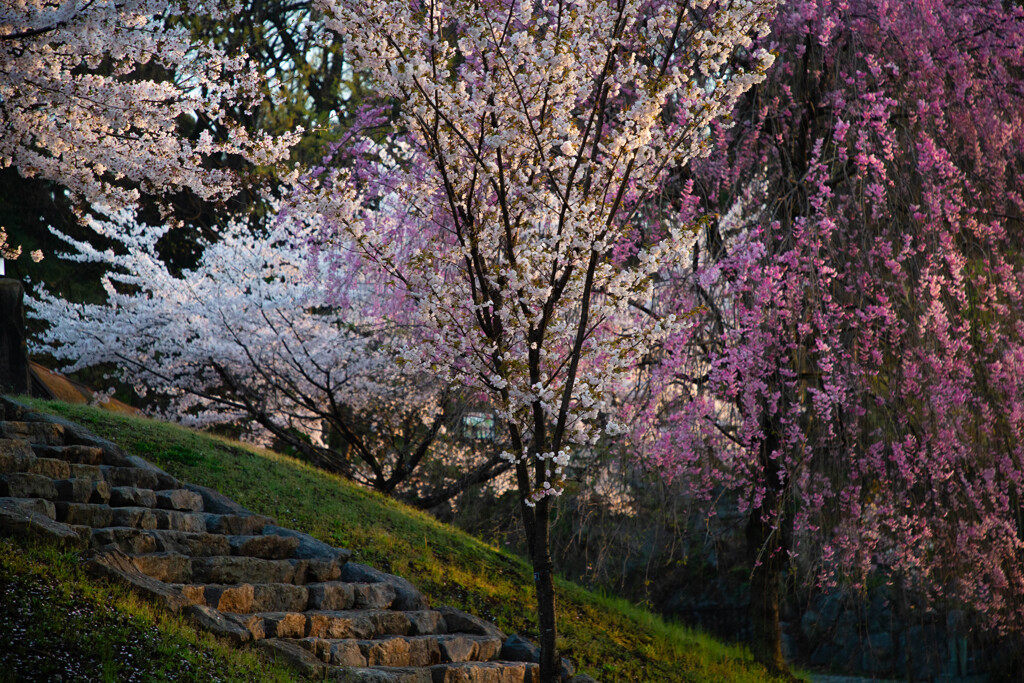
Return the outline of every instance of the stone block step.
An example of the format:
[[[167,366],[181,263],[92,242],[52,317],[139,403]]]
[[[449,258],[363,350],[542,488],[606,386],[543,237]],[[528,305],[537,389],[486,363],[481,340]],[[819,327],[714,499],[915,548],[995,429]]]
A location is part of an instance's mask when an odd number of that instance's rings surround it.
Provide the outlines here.
[[[104,479],[113,487],[129,487],[154,490],[177,489],[181,487],[177,479],[165,473],[151,469],[140,467],[100,465]]]
[[[494,661],[492,662],[469,662],[441,664],[430,667],[431,676],[431,683],[539,683],[539,665],[530,663]]]
[[[195,557],[232,555],[268,559],[301,559],[294,556],[299,540],[273,534],[228,536],[221,534],[212,534],[204,531],[195,532],[111,526],[94,529],[92,547],[97,548],[112,544],[128,554],[136,554],[144,552],[174,552]],[[328,556],[324,561],[330,561],[337,558]]]
[[[139,529],[153,529],[192,532],[206,532],[206,519],[204,514],[139,507],[112,507],[106,504],[63,502],[57,502],[58,520],[69,524],[77,524],[91,527],[95,529],[109,527],[133,527]]]
[[[49,500],[38,498],[0,497],[0,507],[9,508],[15,508],[39,514],[52,520],[56,520],[56,510],[53,502]]]
[[[44,444],[34,444],[34,451],[38,457],[57,459],[76,464],[99,465],[105,464],[104,459],[104,452],[101,448],[79,445],[72,445],[56,446]]]
[[[249,614],[232,614],[231,616],[245,624],[255,639],[266,638],[285,638],[290,639],[313,638],[340,640],[346,639],[369,640],[387,636],[401,636],[432,635],[444,632],[445,627],[442,615],[432,610],[412,611],[384,610],[360,610],[318,611],[310,610],[303,612],[270,612]]]
[[[35,461],[36,457],[28,441],[20,439],[8,439],[0,438],[0,474],[15,472],[23,472],[27,471],[31,463]]]
[[[231,547],[227,536],[202,532],[187,532],[181,531],[112,526],[104,528],[93,529],[90,543],[91,547],[99,548],[112,544],[123,552],[130,555],[155,552],[173,552],[194,557],[226,555],[231,553]]]
[[[49,500],[58,500],[57,489],[52,479],[44,475],[25,472],[12,472],[0,476],[0,496],[15,498],[41,498]]]
[[[105,481],[94,481],[87,479],[60,479],[53,482],[57,492],[58,500],[66,502],[83,503],[106,504],[110,502],[111,492],[110,486]]]
[[[539,679],[539,669],[537,665],[513,662],[470,662],[460,663],[439,664],[429,667],[330,667],[327,679],[339,683],[537,683]]]
[[[276,612],[333,611],[343,611],[355,609],[385,610],[391,607],[395,594],[394,589],[386,584],[353,583],[329,581],[309,583],[304,585],[279,583],[264,584],[252,583],[231,584],[185,585],[178,586],[194,604],[202,604],[225,612],[241,614]]]
[[[222,555],[194,557],[175,552],[141,553],[133,556],[133,561],[140,572],[164,582],[178,584],[215,584],[238,585],[249,583],[256,584],[289,584],[302,586],[307,583],[333,581],[341,574],[337,560],[314,560],[292,559],[271,560],[249,557]]]
[[[143,507],[192,512],[202,511],[203,503],[201,496],[191,491],[184,489],[167,489],[155,491],[151,489],[128,486],[116,486],[111,488],[111,498],[110,505],[120,507]]]
[[[57,446],[64,445],[64,428],[60,425],[48,422],[0,421],[0,437],[8,439],[22,439],[34,443]]]
[[[501,651],[502,641],[496,638],[463,634],[445,634],[447,635],[395,636],[369,640],[305,638],[294,641],[328,664],[352,667],[382,666],[399,667],[423,667],[443,663],[455,663],[473,661],[488,661],[497,659]]]

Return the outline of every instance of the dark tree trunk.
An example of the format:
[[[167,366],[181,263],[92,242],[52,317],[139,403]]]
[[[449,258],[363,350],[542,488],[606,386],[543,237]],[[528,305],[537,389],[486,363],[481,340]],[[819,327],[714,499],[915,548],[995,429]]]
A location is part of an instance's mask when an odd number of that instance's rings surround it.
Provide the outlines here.
[[[557,637],[553,563],[550,553],[550,498],[545,497],[534,507],[534,539],[532,556],[540,633],[541,658],[540,663],[540,683],[558,683],[560,676],[559,658],[556,648],[556,635]]]
[[[0,278],[0,393],[28,394],[29,390],[29,368],[26,341],[24,298],[24,290],[21,282],[10,278]]]
[[[773,673],[787,675],[788,669],[782,654],[779,619],[782,578],[787,562],[790,542],[785,511],[780,505],[780,499],[786,483],[779,478],[779,457],[772,457],[780,446],[777,430],[770,420],[766,420],[765,437],[760,446],[759,459],[764,477],[765,493],[760,506],[752,509],[746,530],[747,551],[752,567],[750,590],[751,649],[755,660],[768,668]]]

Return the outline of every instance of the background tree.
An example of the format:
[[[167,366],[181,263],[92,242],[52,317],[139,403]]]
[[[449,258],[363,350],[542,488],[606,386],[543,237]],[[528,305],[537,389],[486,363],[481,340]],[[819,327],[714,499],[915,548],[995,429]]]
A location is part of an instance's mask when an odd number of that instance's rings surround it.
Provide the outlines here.
[[[747,512],[755,657],[781,670],[778,617],[780,579],[793,560],[807,571],[860,584],[874,567],[938,600],[970,605],[994,625],[1020,624],[1024,607],[1015,588],[1023,580],[1020,487],[1024,469],[1021,450],[1022,270],[1020,175],[1024,158],[1024,17],[1019,7],[980,0],[965,2],[790,2],[776,19],[771,40],[780,57],[767,82],[751,90],[734,113],[738,124],[718,136],[718,153],[678,177],[684,216],[715,210],[721,215],[706,225],[689,268],[661,304],[666,310],[702,310],[699,320],[666,343],[651,377],[651,395],[639,435],[647,439],[650,462],[670,477],[684,477],[707,499],[723,485],[737,492]]]
[[[41,288],[38,298],[30,299],[31,316],[47,323],[34,348],[65,362],[69,372],[97,366],[117,368],[117,377],[142,395],[155,394],[166,417],[198,426],[233,424],[257,440],[270,438],[318,466],[386,493],[400,495],[421,506],[437,505],[472,485],[485,482],[509,468],[489,441],[475,448],[459,439],[465,398],[424,373],[395,363],[389,338],[416,338],[416,321],[397,299],[381,296],[381,285],[356,268],[342,274],[328,253],[320,253],[322,267],[310,276],[308,255],[309,223],[296,217],[282,217],[265,236],[241,220],[226,226],[216,243],[204,245],[196,268],[173,274],[158,249],[168,228],[141,223],[125,210],[104,221],[90,220],[90,226],[116,249],[98,250],[89,243],[60,235],[74,250],[62,257],[74,262],[103,264],[106,299],[101,303],[71,303]],[[460,457],[465,470],[433,482],[421,476],[420,465],[436,456],[439,440],[446,458]],[[344,300],[327,296],[327,283],[345,292]]]
[[[684,254],[689,244],[681,225],[665,230],[669,238],[654,245],[637,245],[632,227],[635,210],[657,192],[666,170],[702,152],[706,127],[758,79],[771,58],[764,50],[747,55],[745,66],[731,58],[764,30],[772,2],[495,2],[351,2],[324,0],[328,24],[346,44],[355,69],[366,73],[380,95],[393,100],[398,108],[394,153],[371,156],[361,168],[324,171],[308,189],[307,197],[325,221],[324,238],[352,241],[366,258],[392,275],[398,293],[413,300],[428,328],[421,343],[403,350],[406,361],[486,394],[507,426],[522,515],[535,575],[541,638],[541,677],[546,683],[558,679],[553,574],[548,535],[551,497],[561,490],[562,473],[574,450],[590,448],[602,432],[618,433],[620,426],[599,420],[611,384],[679,321],[673,314],[656,323],[636,315],[630,303],[651,298],[654,275]]]

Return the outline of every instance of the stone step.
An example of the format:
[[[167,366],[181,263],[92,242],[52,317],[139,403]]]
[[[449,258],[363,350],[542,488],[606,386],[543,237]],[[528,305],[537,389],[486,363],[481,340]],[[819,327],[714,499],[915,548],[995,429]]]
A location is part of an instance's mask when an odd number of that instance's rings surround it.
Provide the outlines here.
[[[155,491],[151,489],[126,486],[116,486],[111,488],[110,506],[119,507],[143,507],[192,512],[202,511],[203,503],[201,496],[191,491],[184,489],[167,489]]]
[[[329,581],[304,584],[286,584],[282,583],[260,584],[256,583],[192,585],[175,586],[184,592],[194,604],[202,604],[225,612],[241,614],[279,612],[330,611],[341,611],[357,609],[385,610],[390,608],[395,596],[394,589],[389,585]]]
[[[174,552],[195,557],[226,555],[253,557],[264,559],[305,559],[296,557],[298,539],[271,534],[267,535],[234,535],[230,536],[205,532],[191,532],[130,527],[107,527],[94,529],[91,546],[97,548],[112,544],[127,554],[136,554],[144,552]],[[337,559],[340,555],[336,554],[322,559],[327,560]]]
[[[60,425],[48,422],[0,421],[0,437],[8,439],[23,439],[35,444],[42,444],[55,446],[64,445],[64,428]]]
[[[176,584],[215,584],[238,585],[247,583],[258,584],[288,584],[300,586],[310,583],[334,581],[341,574],[338,560],[316,560],[292,559],[270,560],[250,557],[223,555],[193,557],[175,552],[154,552],[134,555],[132,559],[140,572],[164,582]]]
[[[99,466],[105,480],[113,487],[130,487],[158,491],[168,489],[180,489],[181,486],[177,479],[167,474],[156,470],[139,467],[111,466],[102,465]]]
[[[6,507],[13,506],[26,511],[37,513],[52,520],[56,520],[56,512],[54,503],[49,500],[41,498],[0,497],[0,507]]]
[[[139,529],[152,529],[192,532],[206,532],[206,519],[204,513],[195,513],[139,507],[114,507],[104,504],[65,502],[57,502],[58,520],[69,524],[85,525],[95,529],[110,527],[133,527]]]
[[[343,683],[537,683],[539,679],[539,667],[535,664],[497,661],[493,662],[475,662],[439,664],[429,667],[330,667],[327,674],[327,680]]]
[[[156,552],[173,552],[194,557],[225,555],[232,553],[229,538],[222,535],[203,532],[195,532],[110,526],[112,527],[93,529],[90,545],[95,548],[101,548],[111,544],[129,555]]]
[[[0,474],[16,472],[25,472],[36,458],[31,446],[28,441],[20,439],[8,439],[0,438]]]
[[[108,504],[111,496],[111,488],[105,481],[94,481],[87,479],[58,479],[53,482],[57,492],[58,500],[66,502],[81,503]]]
[[[56,446],[44,444],[34,444],[33,449],[38,457],[57,459],[76,464],[97,465],[107,464],[104,460],[104,452],[102,448],[79,445],[72,445]]]
[[[446,635],[394,636],[370,640],[305,638],[294,641],[328,664],[351,667],[383,666],[398,667],[423,667],[443,663],[455,663],[473,661],[487,661],[498,659],[503,641],[497,638],[464,634],[444,634]]]
[[[540,679],[538,665],[531,663],[496,661],[490,662],[469,662],[440,664],[430,667],[431,676],[430,683],[537,683]]]
[[[269,612],[249,614],[229,614],[249,629],[254,639],[271,638],[299,639],[304,638],[369,640],[389,636],[431,635],[444,633],[445,624],[440,614],[432,610],[412,611],[384,610],[367,610]]]

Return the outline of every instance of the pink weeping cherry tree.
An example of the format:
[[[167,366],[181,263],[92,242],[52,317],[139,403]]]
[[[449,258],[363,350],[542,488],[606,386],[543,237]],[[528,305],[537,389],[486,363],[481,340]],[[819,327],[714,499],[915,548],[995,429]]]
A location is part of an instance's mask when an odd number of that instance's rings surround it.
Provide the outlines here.
[[[734,113],[735,125],[716,134],[717,152],[675,177],[682,199],[672,205],[684,220],[701,211],[720,214],[705,224],[690,262],[663,291],[657,310],[698,310],[692,325],[673,333],[658,351],[643,410],[631,412],[647,462],[671,478],[683,477],[705,501],[725,488],[736,492],[749,517],[746,534],[751,565],[751,611],[755,657],[783,670],[778,619],[780,580],[791,565],[859,585],[876,569],[937,600],[970,606],[991,626],[1008,628],[1024,620],[1021,486],[1024,481],[1024,314],[1021,175],[1024,164],[1024,15],[1019,5],[987,1],[797,0],[781,8],[765,46],[779,54],[768,80],[748,91]]]
[[[635,237],[636,209],[654,199],[669,171],[708,151],[709,129],[764,72],[773,58],[752,43],[764,35],[773,1],[672,2],[623,0],[559,1],[387,0],[375,3],[320,0],[328,25],[345,44],[354,65],[394,107],[397,116],[387,141],[369,145],[360,163],[323,169],[306,187],[305,198],[324,222],[320,240],[352,243],[359,257],[386,271],[397,294],[414,301],[425,330],[417,344],[404,347],[401,360],[485,395],[506,425],[510,447],[503,457],[513,465],[535,578],[541,649],[540,676],[545,683],[558,680],[553,569],[549,546],[550,504],[575,453],[591,447],[602,434],[622,434],[624,426],[605,418],[612,386],[682,322],[682,316],[666,315],[656,322],[638,313],[633,304],[650,299],[660,272],[678,268],[692,243],[683,223],[663,226],[667,239],[642,245]]]

